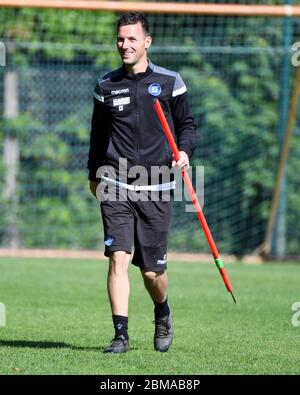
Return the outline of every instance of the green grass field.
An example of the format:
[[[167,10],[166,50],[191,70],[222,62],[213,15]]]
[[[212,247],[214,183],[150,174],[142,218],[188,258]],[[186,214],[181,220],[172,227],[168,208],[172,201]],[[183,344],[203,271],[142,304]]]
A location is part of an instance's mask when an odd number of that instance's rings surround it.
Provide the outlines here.
[[[102,353],[102,349],[112,338],[111,314],[106,293],[107,262],[68,260],[14,259],[0,259],[0,302],[6,305],[6,327],[0,327],[0,374],[152,374],[299,374],[300,327],[294,327],[291,322],[293,302],[300,301],[300,265],[289,263],[255,265],[225,264],[227,272],[233,284],[238,304],[234,305],[230,295],[226,290],[213,263],[205,264],[170,262],[168,271],[170,287],[169,298],[174,317],[174,341],[169,353],[158,353],[153,350],[153,306],[143,286],[139,271],[134,267],[130,268],[131,288],[129,329],[132,351],[122,355],[108,355]]]

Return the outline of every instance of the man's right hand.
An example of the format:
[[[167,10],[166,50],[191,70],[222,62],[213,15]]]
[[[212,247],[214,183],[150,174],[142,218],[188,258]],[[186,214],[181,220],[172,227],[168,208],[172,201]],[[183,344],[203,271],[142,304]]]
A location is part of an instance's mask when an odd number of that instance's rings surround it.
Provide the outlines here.
[[[90,190],[92,194],[96,197],[97,197],[96,193],[97,187],[99,183],[98,181],[90,181]]]

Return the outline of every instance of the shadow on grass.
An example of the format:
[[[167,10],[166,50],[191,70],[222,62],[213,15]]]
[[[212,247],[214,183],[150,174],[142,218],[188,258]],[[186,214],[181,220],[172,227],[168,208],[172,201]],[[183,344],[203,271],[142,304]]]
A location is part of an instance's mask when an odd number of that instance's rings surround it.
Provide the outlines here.
[[[102,351],[104,347],[92,347],[74,346],[74,345],[63,342],[40,341],[17,340],[0,340],[0,347],[5,347],[28,348],[46,349],[57,348],[67,348],[75,350],[98,351]]]

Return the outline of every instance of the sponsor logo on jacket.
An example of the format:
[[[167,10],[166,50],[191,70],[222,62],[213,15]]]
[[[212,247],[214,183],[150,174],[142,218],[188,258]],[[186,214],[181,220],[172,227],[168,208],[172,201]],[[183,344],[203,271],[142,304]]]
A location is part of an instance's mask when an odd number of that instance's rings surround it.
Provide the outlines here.
[[[111,93],[112,95],[116,95],[125,93],[129,93],[129,89],[127,88],[123,88],[125,89],[116,90],[112,90]]]

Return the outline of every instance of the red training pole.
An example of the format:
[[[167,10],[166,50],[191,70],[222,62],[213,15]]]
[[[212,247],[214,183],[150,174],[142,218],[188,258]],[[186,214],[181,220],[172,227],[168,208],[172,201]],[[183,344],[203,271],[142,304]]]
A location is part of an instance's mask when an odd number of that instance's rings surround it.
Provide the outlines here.
[[[194,189],[191,181],[187,172],[182,170],[182,176],[188,191],[189,195],[194,206],[196,210],[197,216],[202,227],[215,262],[218,268],[228,292],[230,292],[233,299],[236,304],[236,300],[233,294],[233,288],[227,275],[223,264],[207,223]],[[154,107],[167,138],[174,156],[176,162],[179,160],[180,156],[177,146],[159,101],[157,98],[154,98]]]

